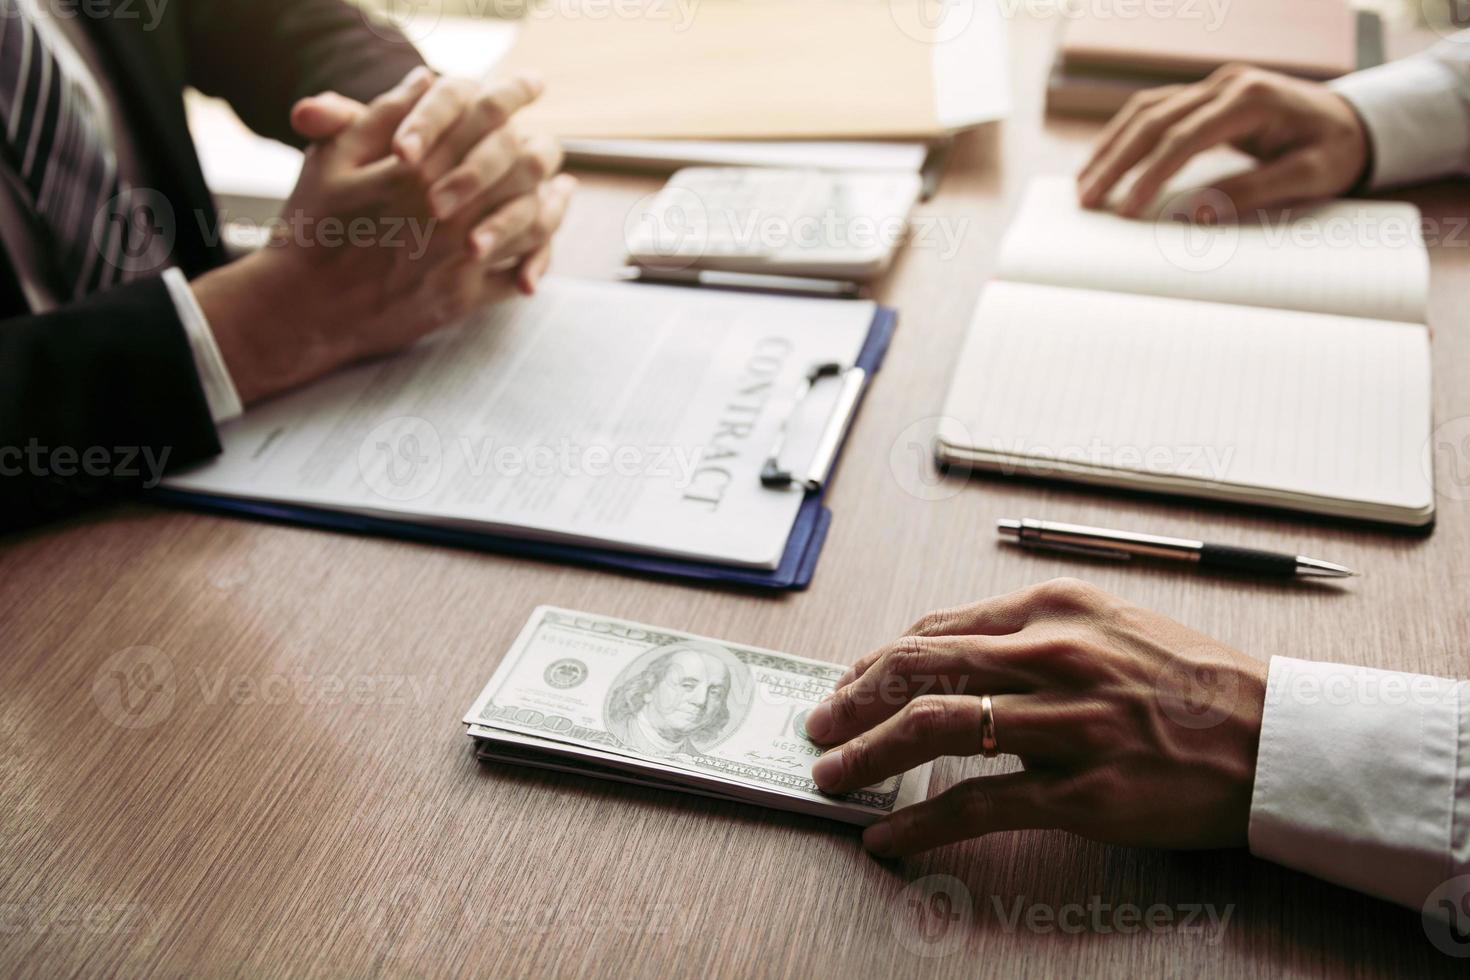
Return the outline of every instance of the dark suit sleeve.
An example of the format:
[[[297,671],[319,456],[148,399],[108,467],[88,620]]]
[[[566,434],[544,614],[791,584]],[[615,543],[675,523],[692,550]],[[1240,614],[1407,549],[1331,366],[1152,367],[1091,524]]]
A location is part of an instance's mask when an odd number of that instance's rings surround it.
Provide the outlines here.
[[[183,57],[188,82],[204,92],[226,99],[253,131],[298,146],[300,142],[289,127],[289,111],[296,100],[331,90],[366,103],[389,89],[423,61],[417,50],[397,33],[376,22],[370,27],[364,12],[339,0],[181,0]]]
[[[0,531],[34,525],[152,483],[163,469],[172,469],[220,452],[211,414],[197,375],[186,333],[165,283],[158,277],[117,288],[49,314],[0,320]]]

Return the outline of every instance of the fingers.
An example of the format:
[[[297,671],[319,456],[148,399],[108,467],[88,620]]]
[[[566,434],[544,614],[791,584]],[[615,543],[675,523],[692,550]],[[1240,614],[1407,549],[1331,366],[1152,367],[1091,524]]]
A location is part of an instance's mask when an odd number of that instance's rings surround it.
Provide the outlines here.
[[[414,166],[424,160],[439,142],[459,121],[473,97],[477,86],[467,79],[453,78],[439,78],[399,123],[392,138],[392,152],[407,165]]]
[[[1215,97],[1217,91],[1210,85],[1189,86],[1160,101],[1131,111],[1119,134],[1089,167],[1079,185],[1079,198],[1084,207],[1101,207],[1118,181],[1154,147],[1172,125]]]
[[[1111,147],[1136,114],[1176,94],[1183,89],[1183,85],[1168,85],[1136,93],[1125,104],[1108,122],[1096,143],[1088,162],[1079,173],[1079,188],[1102,157]]]
[[[517,286],[524,295],[530,296],[535,294],[541,280],[549,269],[551,260],[551,248],[549,244],[534,252],[523,264],[517,276]]]
[[[504,125],[514,113],[538,97],[543,87],[540,81],[523,75],[486,85],[463,79],[440,79],[399,125],[393,139],[393,152],[408,165],[418,165],[460,122],[462,116],[469,116],[482,133],[487,134]]]
[[[824,793],[838,794],[869,786],[942,756],[979,754],[981,750],[980,727],[980,698],[972,696],[931,696],[918,698],[872,730],[823,755],[812,767],[812,778]]]
[[[905,630],[904,637],[925,637],[983,635],[1002,635],[1018,632],[1030,620],[1024,592],[1017,592],[950,609],[930,613]],[[862,677],[893,648],[890,644],[859,659],[837,682],[836,689],[840,690]]]
[[[964,606],[929,613],[905,632],[905,637],[927,637],[1006,636],[1018,633],[1033,623],[1089,611],[1103,601],[1103,594],[1093,586],[1075,579],[1063,578],[1049,581],[1024,589]],[[894,648],[891,644],[863,657],[839,679],[835,688],[839,691],[863,677]]]
[[[884,647],[864,655],[840,677],[835,686],[835,690],[839,690],[845,687],[865,674],[888,650]]]
[[[334,92],[328,92],[298,101],[291,111],[291,124],[294,131],[305,140],[316,142],[334,138],[349,126],[360,119],[367,111],[367,107],[355,100]]]
[[[471,246],[479,260],[487,264],[495,264],[514,259],[519,259],[543,247],[560,227],[577,184],[576,179],[568,175],[560,176],[505,204],[477,226],[471,234]]]
[[[541,196],[539,191],[523,195],[505,204],[475,227],[470,236],[471,247],[477,260],[483,263],[498,263],[517,256],[504,248],[507,244],[532,228],[541,212]]]
[[[1003,635],[1018,632],[1028,624],[1033,616],[1035,595],[1033,589],[1025,589],[961,606],[929,613],[911,626],[907,633],[914,636]]]
[[[1102,594],[1097,588],[1083,581],[1069,578],[1051,580],[1006,594],[948,610],[939,611],[925,616],[910,628],[909,635],[933,637],[976,635],[1001,636],[1015,634],[1036,622],[1086,611],[1096,604]]]
[[[1208,103],[1181,121],[1160,139],[1140,165],[1138,175],[1118,210],[1123,216],[1136,217],[1156,196],[1165,183],[1192,158],[1207,149],[1245,137],[1256,128],[1260,118],[1252,108],[1229,99],[1222,99]]]
[[[1286,205],[1334,193],[1335,189],[1324,176],[1326,169],[1315,150],[1301,150],[1215,185],[1212,189],[1230,200],[1238,217],[1262,209]]]
[[[838,794],[870,786],[943,756],[971,756],[981,754],[981,698],[973,695],[926,695],[912,701],[899,712],[868,732],[823,755],[812,767],[812,777],[823,792]],[[1004,740],[1000,749],[1008,754],[1027,756],[1038,750],[1054,750],[1058,740],[1048,732],[1048,723],[1056,717],[1039,706],[1036,697],[1029,695],[1005,695],[991,698],[999,740],[1004,717]]]
[[[863,835],[864,847],[879,857],[903,856],[995,832],[1050,827],[1055,825],[1048,801],[1052,792],[1051,777],[1039,773],[1019,772],[1005,775],[977,778],[960,783],[937,797],[902,809],[866,829]]]
[[[460,210],[481,197],[508,174],[515,165],[520,144],[519,136],[503,127],[487,136],[477,136],[477,142],[461,150],[457,147],[450,148],[443,144],[432,156],[441,159],[424,167],[424,179],[430,182],[429,199],[435,216],[441,220],[447,220],[455,216]]]
[[[492,207],[529,191],[546,181],[560,170],[563,160],[563,153],[559,142],[554,138],[543,136],[521,137],[515,161],[510,169],[490,190],[485,198],[486,203]]]
[[[530,191],[559,171],[564,157],[559,142],[549,137],[522,137],[506,129],[502,129],[483,140],[468,153],[459,164],[439,179],[430,190],[430,201],[437,217],[444,221],[472,204],[482,208],[495,208]]]
[[[928,694],[991,694],[1023,690],[1028,686],[997,645],[1005,640],[982,636],[926,638],[909,636],[890,644],[878,661],[861,676],[812,709],[805,723],[808,735],[819,744],[835,745],[847,741],[892,717],[913,700]]]
[[[389,154],[392,134],[434,83],[434,74],[426,68],[420,67],[410,72],[397,86],[375,99],[361,116],[341,134],[340,143],[344,151],[354,163],[364,164],[380,160]]]

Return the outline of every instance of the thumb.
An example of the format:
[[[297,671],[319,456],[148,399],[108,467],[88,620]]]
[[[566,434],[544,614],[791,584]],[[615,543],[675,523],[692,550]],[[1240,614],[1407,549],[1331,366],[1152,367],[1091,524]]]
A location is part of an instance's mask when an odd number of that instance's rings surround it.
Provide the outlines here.
[[[334,92],[328,92],[298,101],[291,111],[291,124],[294,131],[305,140],[316,142],[332,139],[360,119],[367,109],[363,104]]]

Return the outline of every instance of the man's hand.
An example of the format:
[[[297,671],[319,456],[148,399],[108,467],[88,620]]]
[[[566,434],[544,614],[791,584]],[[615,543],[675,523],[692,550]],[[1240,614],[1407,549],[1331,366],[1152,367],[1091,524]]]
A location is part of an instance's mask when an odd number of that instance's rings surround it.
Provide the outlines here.
[[[452,164],[425,138],[432,152],[409,164],[393,151],[395,137],[440,84],[422,68],[367,107],[331,94],[299,104],[292,118],[304,136],[314,140],[274,241],[260,252],[201,277],[192,284],[243,401],[249,404],[359,360],[399,350],[435,330],[520,290],[530,293],[549,262],[549,242],[564,216],[575,182],[569,177],[552,177],[560,156],[537,143],[492,136],[469,145],[466,158]],[[485,90],[474,126],[490,118],[490,104],[504,121],[537,95],[535,85],[514,81]],[[435,188],[462,180],[480,189],[441,216],[430,199]],[[506,151],[492,171],[484,147],[492,142]]]
[[[1078,178],[1079,201],[1087,208],[1102,207],[1119,181],[1136,167],[1138,176],[1117,211],[1135,217],[1149,205],[1170,177],[1194,156],[1214,147],[1228,144],[1261,160],[1259,168],[1221,182],[1214,189],[1231,199],[1238,215],[1262,208],[1343,194],[1361,179],[1368,165],[1369,143],[1363,123],[1348,101],[1325,86],[1243,66],[1226,66],[1201,83],[1160,87],[1134,96],[1105,129],[1092,157]],[[1200,214],[1195,217],[1208,222],[1219,215]]]
[[[821,744],[840,746],[817,760],[812,775],[823,792],[840,793],[867,786],[941,756],[981,753],[981,695],[991,695],[999,751],[1019,756],[1026,771],[971,779],[930,800],[897,812],[866,830],[863,843],[879,856],[905,855],[988,833],[1031,828],[1064,829],[1099,841],[1166,848],[1207,848],[1244,845],[1246,837],[1267,674],[1267,666],[1154,613],[1130,605],[1081,582],[1062,580],[924,618],[896,642],[862,658],[806,723],[809,736]]]
[[[556,139],[524,136],[516,131],[512,116],[542,94],[542,82],[525,76],[485,83],[435,77],[428,69],[418,69],[404,81],[413,85],[416,99],[384,145],[373,148],[386,156],[391,152],[426,190],[433,218],[447,222],[466,212],[477,212],[484,218],[472,228],[467,244],[482,258],[509,251],[507,247],[535,216],[534,191],[561,168],[562,152]],[[365,116],[368,107],[332,92],[301,101],[293,112],[293,127],[306,139],[319,142],[334,138]],[[522,287],[529,293],[549,263],[549,248],[542,247],[527,257]]]

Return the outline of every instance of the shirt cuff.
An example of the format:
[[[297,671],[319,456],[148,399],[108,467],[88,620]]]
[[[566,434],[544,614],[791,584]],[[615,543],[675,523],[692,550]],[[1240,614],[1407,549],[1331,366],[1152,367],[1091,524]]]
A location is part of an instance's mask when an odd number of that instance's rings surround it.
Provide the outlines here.
[[[195,365],[214,423],[220,423],[242,416],[244,409],[236,388],[226,366],[206,317],[182,271],[175,267],[164,271],[163,278],[184,327]]]
[[[1470,107],[1465,103],[1459,76],[1433,54],[1417,56],[1347,75],[1328,84],[1351,103],[1365,124],[1372,145],[1373,167],[1367,187],[1377,189],[1465,173],[1470,159]]]
[[[1420,910],[1433,892],[1453,876],[1463,841],[1466,800],[1456,804],[1462,781],[1457,773],[1461,734],[1461,700],[1470,686],[1438,678],[1278,657],[1271,660],[1249,827],[1250,850],[1259,857]]]

